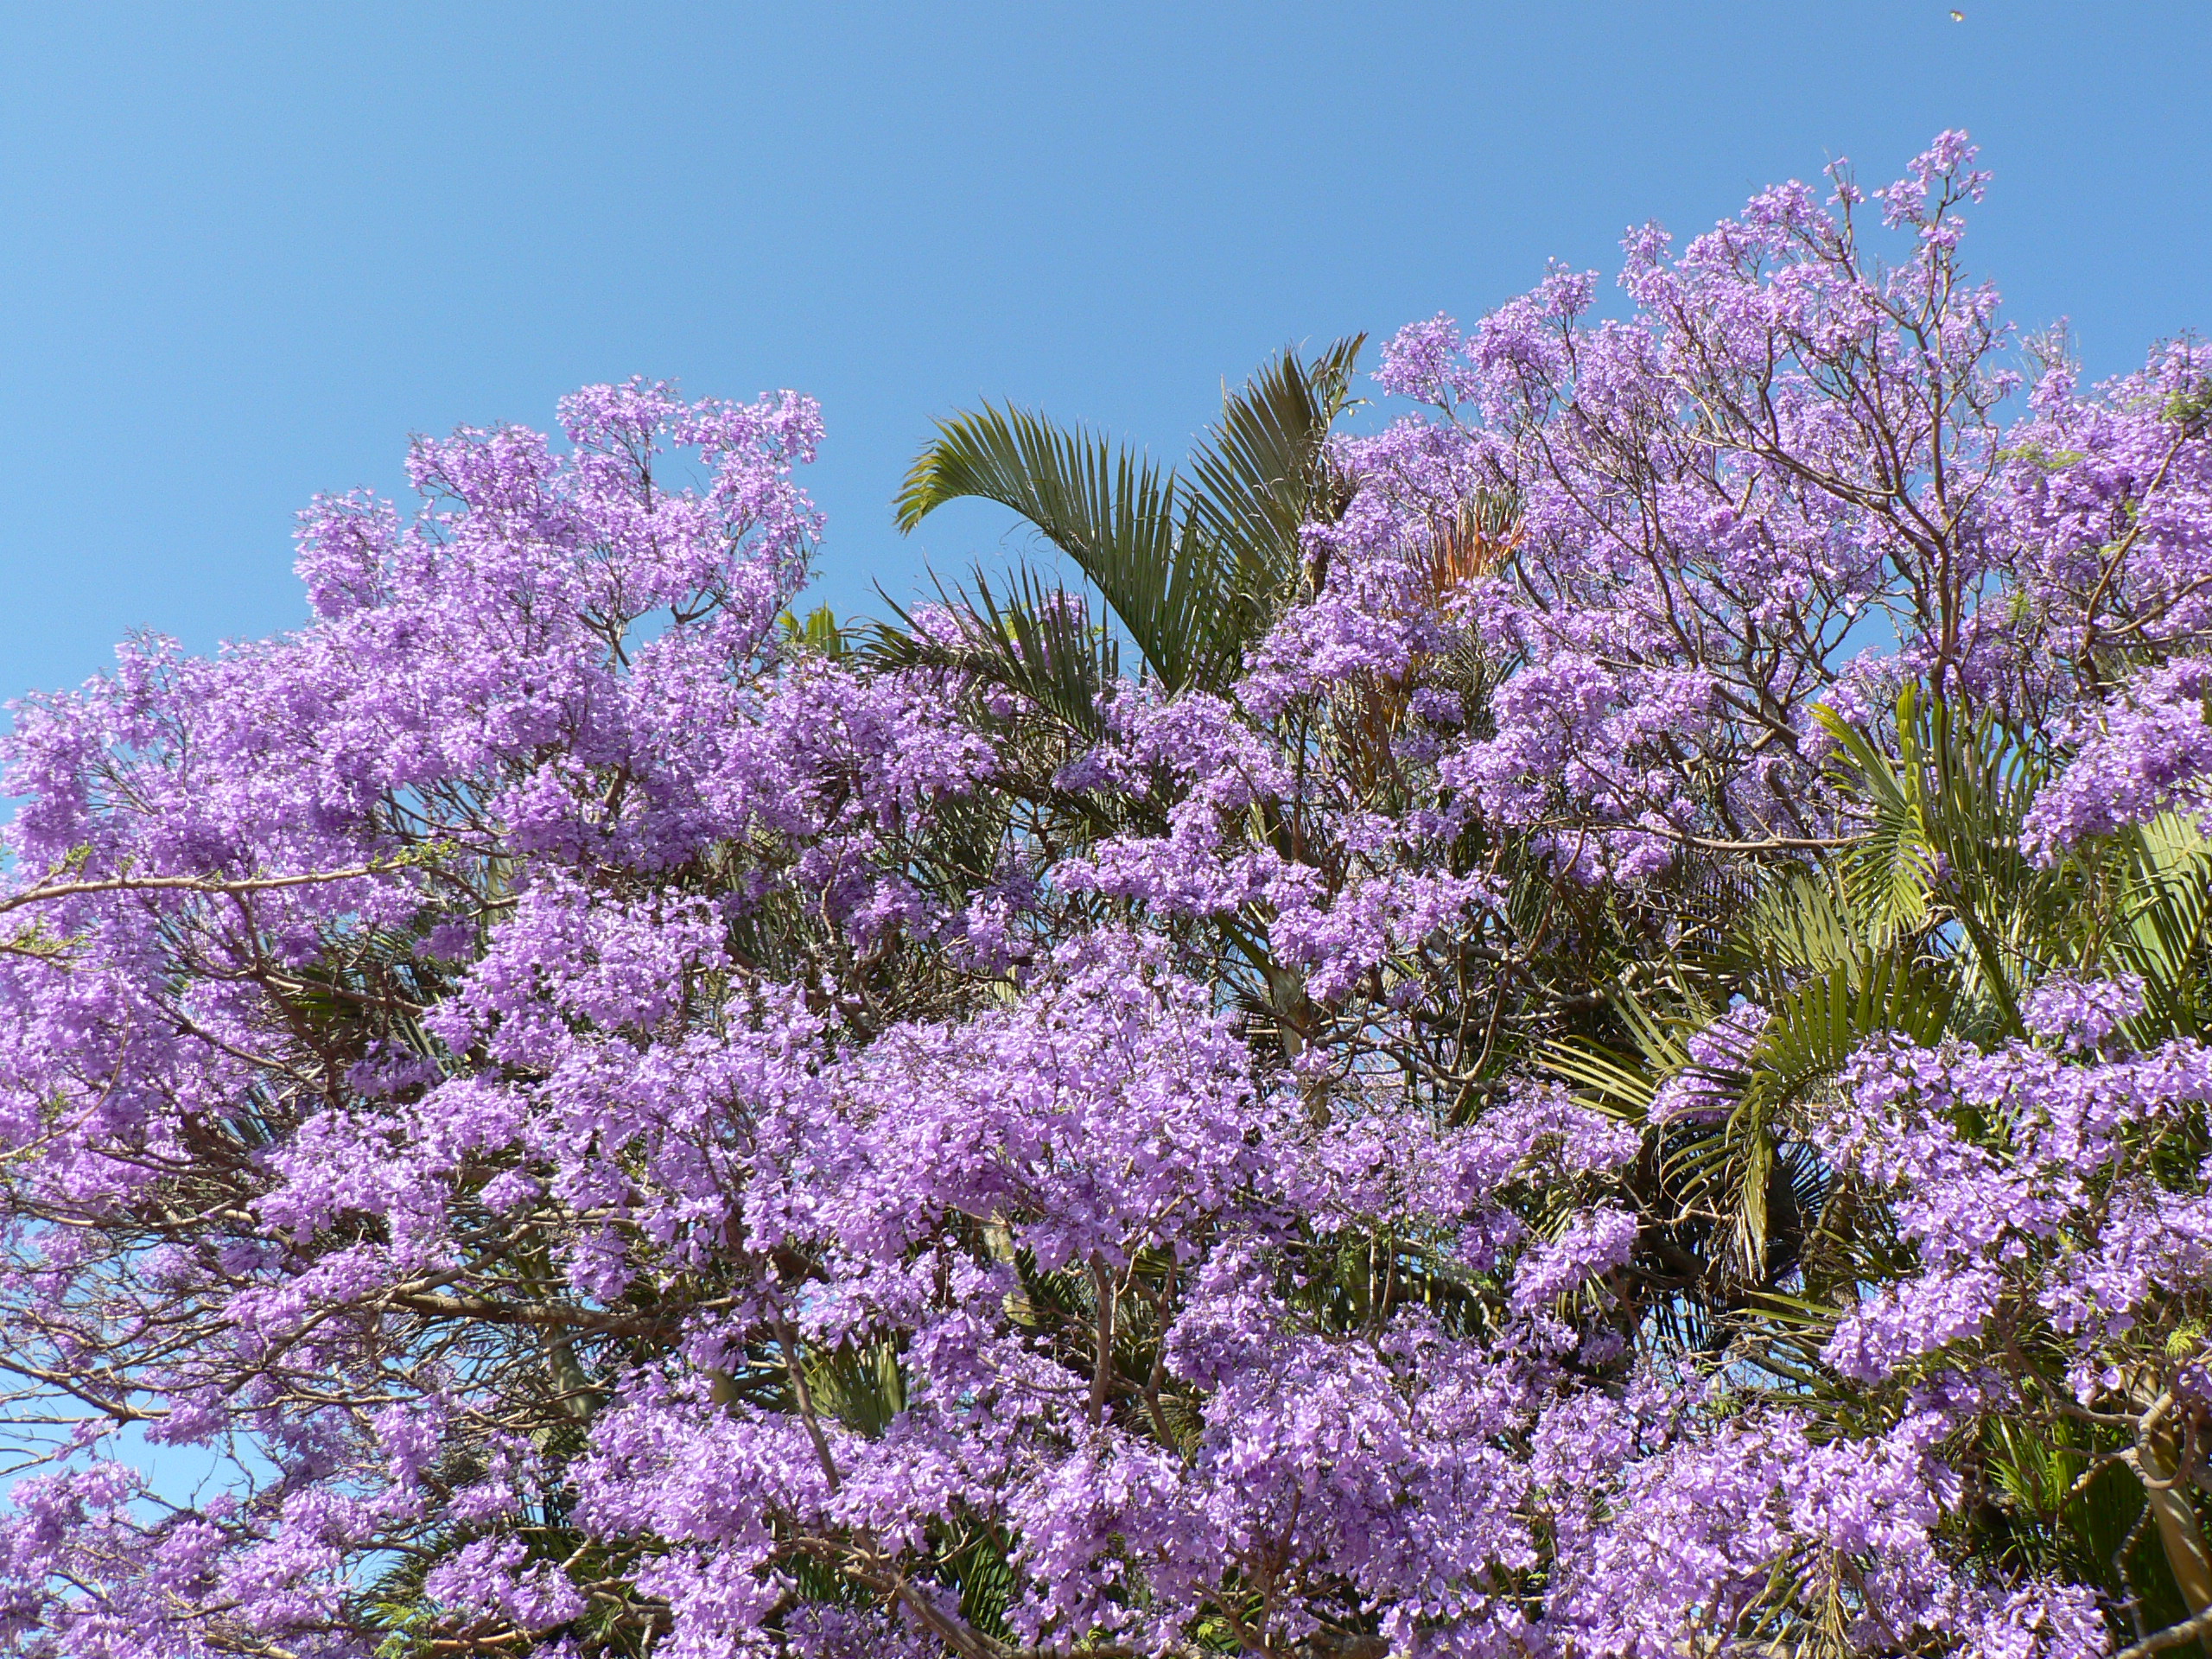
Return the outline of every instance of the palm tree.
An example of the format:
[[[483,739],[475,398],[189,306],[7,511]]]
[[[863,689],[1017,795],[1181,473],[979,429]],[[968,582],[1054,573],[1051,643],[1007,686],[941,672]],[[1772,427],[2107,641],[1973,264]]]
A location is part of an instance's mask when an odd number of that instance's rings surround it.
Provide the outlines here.
[[[2023,1034],[2022,1005],[2046,976],[2133,976],[2145,1003],[2127,1034],[2137,1049],[2212,1031],[2212,842],[2186,815],[2171,814],[2039,868],[2022,852],[2023,818],[2056,760],[2032,735],[1908,687],[1881,736],[1821,713],[1834,746],[1834,781],[1863,828],[1846,847],[1776,869],[1738,868],[1727,919],[1612,986],[1610,1001],[1627,1045],[1576,1039],[1552,1043],[1543,1058],[1586,1097],[1633,1119],[1646,1119],[1660,1086],[1686,1074],[1700,1077],[1726,1110],[1647,1127],[1650,1224],[1643,1241],[1652,1316],[1688,1344],[1725,1360],[1731,1377],[1844,1419],[1874,1408],[1826,1372],[1819,1351],[1864,1288],[1909,1269],[1908,1252],[1879,1199],[1831,1176],[1804,1136],[1804,1116],[1863,1043],[1890,1032],[1928,1046],[1948,1038],[1986,1047]],[[2133,1605],[2147,1629],[2167,1628],[2212,1607],[2212,1560],[2186,1483],[2139,1478],[2125,1463],[2126,1440],[2048,1404],[2067,1392],[2052,1361],[2013,1414],[1997,1415],[1949,1456],[1991,1499],[1961,1521],[1986,1558],[2099,1585],[2114,1607]],[[1768,1009],[1766,1022],[1731,1065],[1694,1064],[1686,1041],[1738,995]],[[2172,1449],[2147,1444],[2134,1453],[2148,1469]]]

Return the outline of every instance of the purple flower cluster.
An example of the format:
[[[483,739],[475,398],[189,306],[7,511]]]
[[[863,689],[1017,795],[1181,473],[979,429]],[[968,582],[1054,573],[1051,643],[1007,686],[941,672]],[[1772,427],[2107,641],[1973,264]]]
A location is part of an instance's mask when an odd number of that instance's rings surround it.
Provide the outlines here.
[[[1766,979],[1707,1001],[1725,907],[1918,812],[1854,794],[1823,713],[1904,753],[1886,711],[1904,685],[1991,711],[2042,764],[2031,806],[1977,852],[2074,873],[2162,815],[2211,811],[2212,477],[2202,352],[2179,346],[2090,397],[2052,365],[2009,425],[2010,336],[1958,262],[1961,212],[1985,182],[1949,134],[1887,188],[1778,187],[1676,254],[1656,227],[1627,239],[1627,321],[1592,321],[1593,278],[1561,269],[1466,332],[1437,317],[1390,343],[1381,384],[1430,408],[1326,457],[1350,487],[1231,683],[1176,696],[1123,681],[1071,746],[1006,686],[785,628],[819,523],[792,476],[820,435],[804,398],[697,404],[638,381],[565,399],[560,442],[514,428],[416,444],[414,512],[360,496],[316,502],[298,532],[308,626],[202,661],[143,639],[86,688],[16,705],[0,949],[0,1318],[35,1457],[0,1518],[0,1646],[41,1659],[448,1654],[736,1656],[1662,1656],[1808,1650],[2065,1659],[2105,1651],[2131,1612],[2047,1553],[1990,1548],[1981,1446],[1998,1421],[2080,1427],[2079,1453],[2169,1497],[2212,1415],[2202,1344],[2212,1307],[2212,1049],[2141,977],[2001,939],[1977,960],[1946,1037],[1860,1029],[1849,1053],[1784,1049],[1813,985],[1871,1002],[1902,925],[1839,921],[1834,963],[1762,957]],[[1758,1285],[1712,1287],[1719,1169],[1788,1242]],[[216,1461],[194,1493],[130,1467],[130,1435]],[[1669,1037],[1617,1014],[1650,988],[1704,1014]],[[1963,960],[1961,885],[1910,948]],[[1743,1335],[1773,1307],[1793,1309],[1794,1370]],[[948,610],[916,625],[957,645],[983,625]]]
[[[2212,1052],[2193,1039],[2171,1040],[2141,1054],[2101,1048],[2142,1005],[2132,987],[2052,982],[2037,993],[2030,1014],[2048,1046],[2015,1042],[1991,1052],[1931,1051],[1900,1042],[1870,1046],[1853,1063],[1844,1098],[1818,1132],[1834,1165],[1891,1198],[1898,1230],[1916,1257],[1916,1268],[1879,1287],[1840,1324],[1826,1356],[1843,1374],[1870,1382],[1890,1377],[1940,1354],[1947,1363],[2007,1364],[2024,1328],[2046,1330],[2069,1347],[2069,1372],[2087,1403],[2115,1389],[2122,1402],[2153,1372],[2193,1398],[2207,1382],[2193,1344],[2170,1348],[2212,1269],[2212,1205],[2197,1141],[2212,1091]],[[2151,1351],[2132,1367],[2129,1357],[2139,1344]]]

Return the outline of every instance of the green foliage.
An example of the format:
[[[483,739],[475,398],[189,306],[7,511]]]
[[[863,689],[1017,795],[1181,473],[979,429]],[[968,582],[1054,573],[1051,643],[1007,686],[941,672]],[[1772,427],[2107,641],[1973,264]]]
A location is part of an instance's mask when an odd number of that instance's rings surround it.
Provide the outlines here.
[[[1137,648],[1144,671],[1166,691],[1223,690],[1294,588],[1301,571],[1300,525],[1335,518],[1350,499],[1350,486],[1329,468],[1325,444],[1332,423],[1351,405],[1350,384],[1362,339],[1338,341],[1310,365],[1287,348],[1224,400],[1223,412],[1181,476],[1081,428],[1064,429],[1030,411],[988,405],[939,423],[937,437],[918,454],[893,505],[900,530],[909,531],[946,501],[969,498],[993,500],[1017,512],[1078,568]],[[968,631],[957,652],[959,664],[1033,696],[1038,670],[1024,655],[1026,632],[1051,635],[1046,616],[1065,607],[1043,576],[1023,568],[996,596],[979,571],[962,599],[981,610],[984,625]],[[1088,654],[1090,686],[1111,684],[1103,636]],[[1069,696],[1083,688],[1071,677],[1041,687],[1059,697],[1046,705],[1073,719]],[[937,651],[901,613],[915,656]]]
[[[785,648],[796,653],[809,654],[836,661],[842,659],[848,646],[832,609],[824,604],[810,612],[803,622],[789,611],[779,619]]]

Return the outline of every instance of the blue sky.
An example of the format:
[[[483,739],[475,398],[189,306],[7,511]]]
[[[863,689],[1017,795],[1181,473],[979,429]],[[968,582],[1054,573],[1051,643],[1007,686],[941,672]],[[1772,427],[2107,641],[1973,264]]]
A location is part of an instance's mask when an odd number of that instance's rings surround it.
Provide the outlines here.
[[[1694,233],[1761,186],[1847,154],[1878,182],[1943,126],[1967,127],[1998,178],[1968,245],[2026,326],[2069,315],[2092,373],[2128,367],[2154,337],[2212,327],[2212,6],[2005,0],[1829,3],[966,5],[101,5],[0,8],[0,696],[82,680],[132,626],[172,632],[194,651],[297,622],[290,517],[315,490],[396,489],[406,435],[510,419],[544,426],[563,390],[641,372],[722,397],[793,385],[822,399],[830,436],[808,483],[829,516],[820,594],[846,610],[1007,543],[1003,516],[963,506],[901,541],[887,504],[931,416],[988,395],[1102,423],[1176,456],[1234,379],[1276,346],[1450,310],[1466,321],[1537,279],[1548,256],[1611,271],[1621,230],[1648,217]]]

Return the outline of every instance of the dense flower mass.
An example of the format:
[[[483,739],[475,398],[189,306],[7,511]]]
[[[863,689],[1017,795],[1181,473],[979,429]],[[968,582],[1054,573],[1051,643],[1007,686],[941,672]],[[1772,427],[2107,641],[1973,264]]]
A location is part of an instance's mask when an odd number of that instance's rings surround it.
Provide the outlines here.
[[[1614,319],[1590,275],[1560,270],[1467,331],[1440,316],[1389,343],[1378,382],[1416,410],[1363,437],[1336,432],[1356,344],[1255,377],[1187,474],[1160,474],[1023,414],[948,422],[901,499],[906,522],[963,493],[1025,513],[1095,584],[1072,595],[1027,574],[870,628],[793,614],[819,522],[793,478],[820,436],[806,399],[690,403],[641,381],[566,399],[558,442],[515,428],[416,442],[413,513],[363,496],[318,500],[299,527],[306,626],[200,661],[148,639],[82,690],[16,704],[0,930],[0,1308],[20,1460],[0,1522],[0,1647],[40,1659],[1192,1656],[1605,1659],[1862,1652],[2046,1659],[2178,1650],[2212,1630],[2212,362],[2186,341],[2089,393],[2052,341],[2024,349],[1960,263],[1963,214],[1986,181],[1951,133],[1886,188],[1779,187],[1686,247],[1632,232]]]

